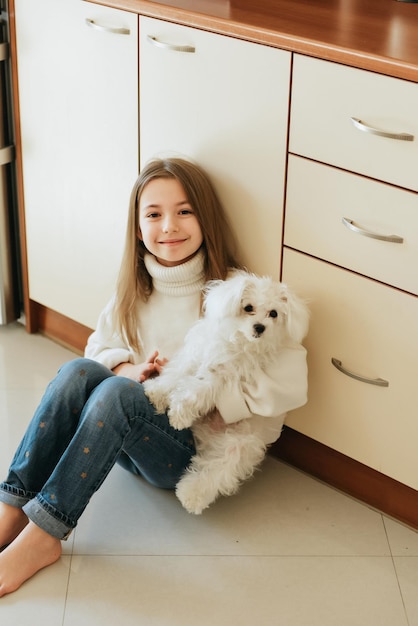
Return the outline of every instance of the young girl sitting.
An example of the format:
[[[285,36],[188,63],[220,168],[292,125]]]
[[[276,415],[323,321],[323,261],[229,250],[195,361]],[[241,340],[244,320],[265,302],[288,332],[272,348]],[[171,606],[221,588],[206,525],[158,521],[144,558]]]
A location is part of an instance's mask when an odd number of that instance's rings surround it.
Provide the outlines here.
[[[68,538],[88,503],[116,462],[160,488],[173,489],[189,464],[195,451],[193,435],[190,429],[178,431],[171,427],[165,414],[157,414],[144,393],[142,382],[152,376],[158,376],[167,361],[181,345],[188,330],[200,316],[202,288],[209,279],[227,279],[228,272],[239,266],[232,251],[232,239],[224,211],[207,176],[197,165],[182,159],[153,160],[142,171],[133,188],[129,211],[125,249],[115,295],[99,317],[97,329],[89,338],[84,358],[77,358],[64,365],[49,385],[12,461],[7,478],[0,487],[0,596],[14,591],[39,570],[55,562],[61,556],[61,540]],[[260,379],[256,389],[236,389],[235,394],[225,393],[212,417],[214,429],[254,414],[265,416],[269,426],[265,431],[266,444],[279,438],[285,412],[305,403],[307,382],[305,349],[285,349],[279,357],[280,380]]]

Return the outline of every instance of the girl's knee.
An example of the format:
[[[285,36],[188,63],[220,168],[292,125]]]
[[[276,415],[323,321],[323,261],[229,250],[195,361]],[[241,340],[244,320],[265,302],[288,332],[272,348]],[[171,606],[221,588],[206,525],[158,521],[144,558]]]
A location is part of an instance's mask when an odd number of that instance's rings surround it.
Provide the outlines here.
[[[135,381],[122,376],[113,375],[101,384],[101,394],[103,399],[106,395],[112,398],[120,396],[132,395],[136,396],[141,393],[142,385]]]
[[[72,372],[82,368],[84,364],[84,362],[88,360],[82,357],[78,357],[67,362],[62,365],[61,366],[58,371],[61,372],[65,372],[70,371]]]
[[[100,373],[108,375],[113,375],[106,367],[95,361],[82,357],[78,357],[62,365],[58,372],[61,375],[73,376],[77,376],[84,377],[92,373],[95,374]]]

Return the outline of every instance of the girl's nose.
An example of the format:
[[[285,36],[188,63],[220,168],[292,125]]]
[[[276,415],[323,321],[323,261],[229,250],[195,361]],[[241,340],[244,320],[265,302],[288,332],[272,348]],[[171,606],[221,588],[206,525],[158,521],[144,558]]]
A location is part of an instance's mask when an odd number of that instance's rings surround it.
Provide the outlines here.
[[[165,233],[176,232],[178,231],[178,227],[175,219],[171,217],[167,217],[164,221],[163,226],[163,232]]]

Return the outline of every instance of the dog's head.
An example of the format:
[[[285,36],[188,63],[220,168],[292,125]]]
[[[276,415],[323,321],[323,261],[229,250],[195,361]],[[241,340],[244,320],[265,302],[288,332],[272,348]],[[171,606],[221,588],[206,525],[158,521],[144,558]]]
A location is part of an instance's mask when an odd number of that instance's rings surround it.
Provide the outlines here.
[[[214,319],[237,318],[239,329],[250,339],[258,339],[262,337],[279,338],[283,340],[287,338],[300,343],[308,331],[309,314],[307,306],[294,294],[288,289],[287,285],[274,281],[269,277],[260,277],[244,271],[235,271],[231,277],[225,281],[212,281],[206,289],[204,304],[205,316]]]

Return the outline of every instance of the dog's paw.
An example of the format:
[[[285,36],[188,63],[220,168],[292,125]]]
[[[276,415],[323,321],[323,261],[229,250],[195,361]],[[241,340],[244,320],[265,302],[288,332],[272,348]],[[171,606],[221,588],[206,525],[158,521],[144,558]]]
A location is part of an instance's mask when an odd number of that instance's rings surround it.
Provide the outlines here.
[[[180,404],[180,405],[171,406],[168,411],[168,415],[169,421],[171,426],[177,430],[182,430],[191,427],[195,420],[195,416],[189,412]]]
[[[159,386],[154,379],[149,379],[143,383],[145,394],[158,412],[161,413],[165,413],[167,409],[168,405],[168,399],[165,393],[163,393]]]
[[[205,489],[205,484],[203,484],[198,475],[191,473],[186,473],[181,479],[177,485],[176,490],[176,495],[184,508],[191,514],[199,515],[216,499],[217,493],[214,494]]]

